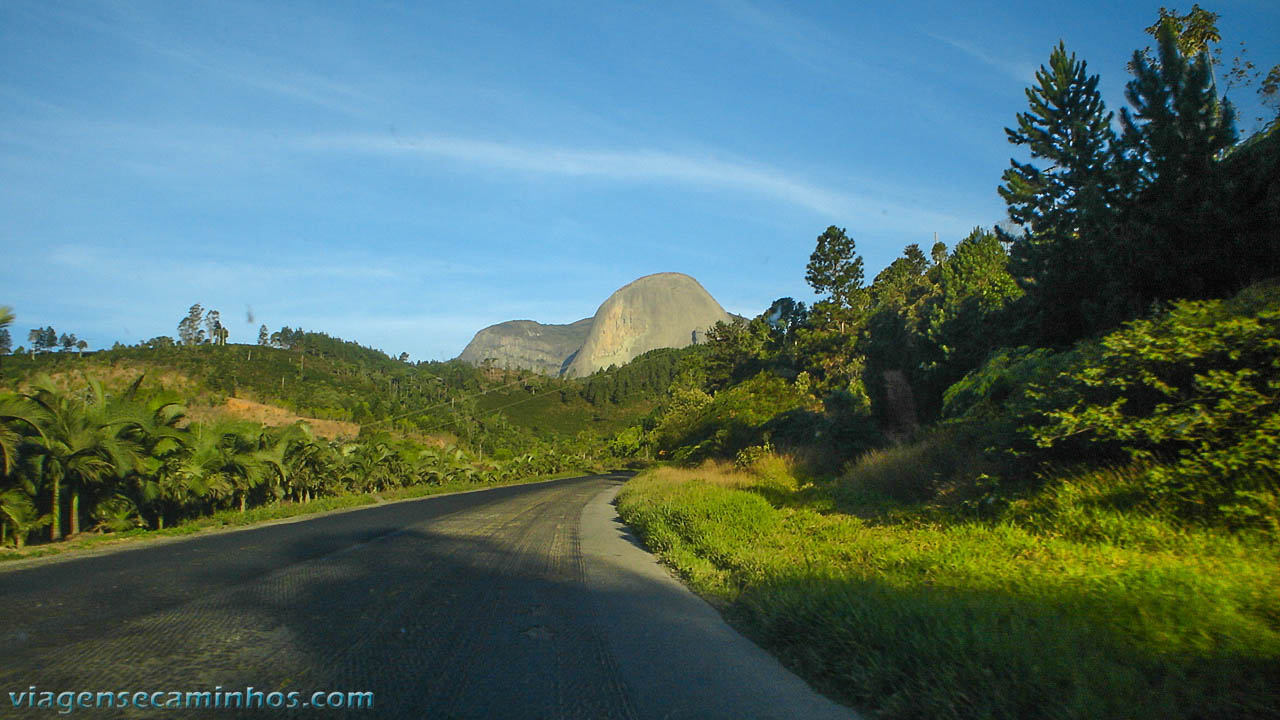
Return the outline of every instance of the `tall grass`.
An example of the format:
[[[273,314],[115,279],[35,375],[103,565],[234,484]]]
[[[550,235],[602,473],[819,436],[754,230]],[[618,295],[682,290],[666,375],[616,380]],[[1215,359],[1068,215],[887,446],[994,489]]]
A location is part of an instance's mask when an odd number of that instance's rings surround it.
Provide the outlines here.
[[[1276,717],[1280,709],[1280,550],[1264,540],[1174,525],[1123,493],[1131,473],[1122,470],[1064,479],[1004,508],[994,518],[957,514],[942,521],[936,510],[912,513],[920,496],[910,483],[946,486],[950,458],[965,452],[936,439],[931,444],[869,455],[833,483],[804,483],[777,457],[759,460],[747,473],[722,465],[649,471],[629,483],[619,498],[619,511],[644,539],[743,630],[823,689],[864,710],[904,718]],[[857,496],[874,496],[875,521],[857,516]],[[897,516],[884,517],[885,498],[902,497]],[[936,476],[915,479],[908,467]]]

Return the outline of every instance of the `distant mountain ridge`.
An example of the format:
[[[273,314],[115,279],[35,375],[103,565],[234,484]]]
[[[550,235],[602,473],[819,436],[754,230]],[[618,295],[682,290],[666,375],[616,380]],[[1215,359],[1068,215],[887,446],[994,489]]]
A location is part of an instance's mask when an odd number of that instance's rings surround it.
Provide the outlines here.
[[[478,331],[457,359],[479,367],[487,360],[492,360],[495,366],[508,369],[521,368],[552,376],[561,374],[568,358],[585,343],[593,318],[585,318],[570,324],[544,324],[529,320],[514,320],[493,325]]]
[[[594,316],[568,325],[546,325],[528,320],[509,321],[484,328],[477,333],[458,358],[477,367],[489,359],[495,367],[529,369],[543,374],[582,377],[613,365],[622,365],[648,351],[661,348],[681,348],[700,341],[706,330],[719,321],[729,322],[732,317],[695,279],[682,273],[666,272],[642,277],[617,290],[600,305]]]

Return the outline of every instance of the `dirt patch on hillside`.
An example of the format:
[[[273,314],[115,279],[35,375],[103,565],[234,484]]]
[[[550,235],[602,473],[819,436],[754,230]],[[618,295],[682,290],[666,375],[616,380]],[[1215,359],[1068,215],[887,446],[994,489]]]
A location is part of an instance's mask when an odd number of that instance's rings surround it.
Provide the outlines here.
[[[239,398],[227,398],[222,405],[208,408],[189,407],[187,415],[191,421],[204,422],[226,418],[240,419],[275,427],[290,425],[299,421],[307,423],[315,435],[328,439],[345,439],[354,438],[359,434],[360,425],[355,423],[302,417],[282,408]]]

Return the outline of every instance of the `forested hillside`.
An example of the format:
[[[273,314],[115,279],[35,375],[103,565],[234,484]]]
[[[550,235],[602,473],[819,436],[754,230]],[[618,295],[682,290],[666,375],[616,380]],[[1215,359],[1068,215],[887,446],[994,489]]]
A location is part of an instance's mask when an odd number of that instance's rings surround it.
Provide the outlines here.
[[[819,686],[865,711],[889,717],[1275,717],[1280,703],[1280,443],[1280,121],[1243,140],[1216,78],[1217,16],[1196,6],[1186,16],[1165,10],[1149,29],[1157,48],[1134,53],[1126,100],[1116,123],[1085,63],[1059,43],[1027,92],[1028,107],[1005,132],[1030,158],[1012,161],[999,187],[1012,221],[925,250],[913,244],[868,282],[852,236],[834,225],[819,235],[805,277],[821,299],[811,306],[783,297],[756,319],[713,328],[707,348],[683,358],[664,405],[620,444],[684,464],[643,474],[622,491],[620,513],[647,541],[742,628]],[[1278,65],[1262,95],[1274,99]]]
[[[784,296],[755,318],[716,324],[700,346],[652,352],[577,381],[453,362],[415,363],[316,332],[262,329],[259,345],[232,345],[197,305],[172,338],[89,354],[73,335],[33,330],[31,347],[0,362],[0,544],[49,543],[80,531],[162,527],[219,513],[242,514],[329,498],[526,478],[609,462],[663,463],[625,488],[618,510],[649,544],[743,629],[818,686],[862,710],[890,717],[1276,717],[1280,699],[1280,280],[1280,113],[1244,139],[1218,78],[1250,79],[1222,62],[1216,15],[1194,5],[1186,16],[1164,9],[1149,30],[1155,47],[1133,53],[1124,107],[1113,113],[1084,61],[1058,43],[1026,92],[1027,106],[1004,131],[1016,154],[997,186],[1009,218],[926,248],[912,244],[869,280],[853,234],[833,224],[816,236],[804,278],[820,299],[810,305]],[[302,423],[276,429],[216,414],[228,397],[279,405],[301,416],[355,423],[355,438],[320,440]],[[1280,96],[1279,64],[1256,85],[1269,111]]]
[[[226,510],[237,512],[357,494],[399,492],[418,487],[525,479],[609,460],[612,434],[648,413],[669,385],[677,354],[668,350],[574,383],[528,373],[478,368],[459,362],[413,364],[326,334],[285,327],[253,346],[217,343],[218,333],[193,333],[194,321],[183,321],[177,342],[167,337],[93,353],[35,351],[7,356],[0,368],[5,485],[0,497],[0,543],[18,547],[88,530],[117,531],[138,527],[160,528]],[[323,439],[304,423],[271,428],[243,416],[250,400],[313,419],[343,421],[353,436]]]
[[[1054,462],[1174,464],[1186,453],[1216,451],[1256,420],[1259,433],[1275,408],[1274,315],[1280,307],[1280,124],[1274,123],[1241,143],[1231,105],[1216,95],[1208,53],[1182,49],[1187,39],[1172,20],[1152,27],[1159,50],[1135,55],[1128,107],[1121,111],[1119,135],[1085,62],[1058,45],[1028,91],[1029,107],[1007,131],[1010,143],[1030,149],[1031,163],[1013,161],[999,188],[1014,222],[973,231],[950,247],[939,241],[926,252],[914,243],[868,283],[853,237],[834,225],[818,236],[805,278],[822,299],[810,306],[782,297],[758,317],[712,328],[705,347],[681,357],[667,402],[641,426],[646,448],[681,459],[732,458],[744,448],[769,444],[805,451],[818,441],[823,469],[832,470],[872,449],[942,432],[978,445],[1007,482],[1030,483]],[[1257,526],[1276,527],[1273,500],[1258,499]]]

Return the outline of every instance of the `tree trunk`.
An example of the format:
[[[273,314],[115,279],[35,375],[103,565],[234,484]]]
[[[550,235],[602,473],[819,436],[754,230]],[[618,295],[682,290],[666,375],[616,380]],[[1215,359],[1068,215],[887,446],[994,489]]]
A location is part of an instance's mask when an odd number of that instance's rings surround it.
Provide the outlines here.
[[[158,530],[163,530],[165,525],[165,520],[164,513],[160,512],[158,515]]]
[[[55,479],[52,486],[51,533],[51,541],[57,541],[62,539],[60,511],[60,479]]]
[[[79,516],[79,507],[80,495],[78,487],[73,487],[71,494],[70,519],[70,536],[78,535],[80,531]]]

